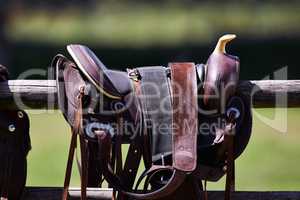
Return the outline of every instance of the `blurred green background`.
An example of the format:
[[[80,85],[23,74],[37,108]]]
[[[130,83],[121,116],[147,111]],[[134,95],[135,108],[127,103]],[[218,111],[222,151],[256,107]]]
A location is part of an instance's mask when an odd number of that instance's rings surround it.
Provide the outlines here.
[[[182,1],[176,0],[124,0],[120,1],[114,0],[76,0],[68,1],[54,0],[49,2],[33,0],[13,0],[8,2],[0,1],[0,63],[7,65],[10,71],[12,79],[16,79],[28,69],[38,69],[47,70],[51,62],[52,57],[59,53],[67,55],[65,45],[72,43],[80,43],[91,47],[105,64],[111,68],[123,70],[127,67],[136,67],[150,65],[165,65],[169,62],[176,61],[193,61],[197,63],[205,62],[211,52],[218,37],[225,33],[236,33],[239,37],[229,46],[228,50],[241,58],[241,79],[260,79],[272,74],[275,70],[288,66],[288,79],[299,79],[300,75],[299,65],[300,29],[300,1],[290,1],[268,0],[261,1],[255,0],[238,1],[234,0],[215,0],[211,1],[187,0]],[[272,123],[279,126],[288,121],[287,130],[278,131],[270,127],[258,117],[262,115],[270,119],[274,117],[275,109],[255,109],[253,135],[249,145],[245,152],[237,161],[237,188],[243,190],[299,190],[300,186],[300,126],[298,122],[300,109],[288,109],[288,116],[284,115],[284,110],[279,110],[279,116],[283,119]],[[62,186],[70,136],[68,127],[59,111],[30,110],[31,124],[31,133],[33,149],[29,156],[28,185],[55,186]],[[215,184],[208,184],[209,189],[223,189],[223,182]],[[49,76],[38,76],[34,75],[26,78],[36,78],[47,79]],[[79,185],[78,174],[73,181],[73,185]]]

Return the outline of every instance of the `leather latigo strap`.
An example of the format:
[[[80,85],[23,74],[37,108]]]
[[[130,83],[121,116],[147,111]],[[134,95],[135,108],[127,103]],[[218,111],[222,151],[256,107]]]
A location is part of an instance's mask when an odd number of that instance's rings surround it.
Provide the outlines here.
[[[197,98],[197,83],[195,67],[194,63],[172,63],[168,66],[170,66],[171,72],[171,84],[173,95],[172,101],[173,107],[173,135],[172,139],[173,145],[173,167],[176,169],[188,172],[195,170],[197,162],[197,143],[198,117],[197,113],[198,109]]]
[[[151,160],[149,151],[145,148],[144,147],[146,143],[144,140],[145,139],[142,134],[136,134],[131,143],[128,150],[128,156],[126,158],[122,174],[122,179],[125,186],[125,187],[129,188],[133,188],[142,156],[146,153],[148,157],[143,156],[145,167],[147,167],[147,163],[151,164]],[[136,96],[132,98],[134,98],[134,103],[138,106],[135,109],[133,116],[135,116],[134,123],[138,128],[141,133],[144,129],[144,127],[142,122],[143,120],[142,111],[140,107],[138,96],[140,96],[141,93],[140,86],[136,80],[134,83],[134,91]]]

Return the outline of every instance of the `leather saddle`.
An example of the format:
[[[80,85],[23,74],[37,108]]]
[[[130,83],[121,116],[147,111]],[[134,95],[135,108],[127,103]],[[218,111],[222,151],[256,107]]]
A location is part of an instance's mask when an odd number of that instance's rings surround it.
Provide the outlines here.
[[[249,99],[236,91],[239,78],[239,59],[225,52],[225,44],[236,37],[233,35],[226,35],[220,38],[216,47],[206,64],[182,63],[171,63],[166,67],[160,66],[140,67],[132,69],[127,69],[127,73],[109,70],[88,47],[80,45],[69,45],[67,48],[75,63],[60,55],[55,57],[53,64],[56,68],[56,75],[59,105],[72,130],[72,135],[67,166],[63,199],[67,199],[73,159],[78,135],[80,143],[81,159],[79,163],[81,175],[81,198],[86,200],[86,187],[100,187],[104,178],[115,191],[114,195],[119,199],[176,199],[176,192],[188,192],[181,189],[187,180],[193,180],[198,184],[195,190],[203,190],[202,181],[217,181],[227,173],[225,198],[230,199],[230,193],[234,188],[234,160],[243,152],[251,136],[252,119]],[[137,176],[141,160],[146,168],[141,175]],[[126,160],[122,160],[126,153],[122,144],[129,144]]]

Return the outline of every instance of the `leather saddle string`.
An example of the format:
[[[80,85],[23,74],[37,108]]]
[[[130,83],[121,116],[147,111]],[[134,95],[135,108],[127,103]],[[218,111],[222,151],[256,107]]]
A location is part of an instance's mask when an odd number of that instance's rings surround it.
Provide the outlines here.
[[[79,157],[78,153],[78,149],[76,148],[75,150],[77,167],[79,172],[80,177],[82,177],[82,164],[81,163],[82,161]]]
[[[77,100],[78,102],[78,107],[76,112],[75,113],[74,124],[72,128],[71,129],[72,136],[71,137],[71,142],[70,142],[68,158],[66,170],[65,175],[64,186],[62,199],[65,200],[67,200],[68,196],[68,191],[70,183],[72,168],[75,151],[77,144],[77,134],[81,131],[82,115],[82,99],[84,92],[83,93],[84,88],[80,88],[80,93]]]
[[[87,142],[84,137],[83,135],[79,135],[80,143],[81,156],[82,166],[81,183],[81,199],[83,200],[87,199],[86,193],[87,193],[88,169],[88,157]]]
[[[68,190],[70,183],[71,173],[72,169],[73,159],[75,151],[75,150],[77,143],[77,134],[76,134],[74,129],[72,127],[72,133],[71,140],[69,148],[69,151],[67,165],[65,175],[64,186],[62,200],[67,200],[68,194]]]

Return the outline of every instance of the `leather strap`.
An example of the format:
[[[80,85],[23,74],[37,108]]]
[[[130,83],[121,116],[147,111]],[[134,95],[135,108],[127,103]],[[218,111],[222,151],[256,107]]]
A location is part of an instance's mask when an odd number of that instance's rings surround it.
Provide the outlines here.
[[[144,150],[148,148],[143,148],[143,139],[142,135],[138,134],[134,134],[132,141],[129,147],[128,154],[130,156],[127,156],[125,161],[124,168],[122,174],[122,179],[124,184],[127,189],[133,188],[136,177],[140,163],[142,156],[145,152],[146,151]],[[144,126],[143,125],[142,111],[141,110],[138,97],[141,93],[140,86],[137,81],[134,81],[134,88],[135,96],[133,97],[135,101],[136,109],[134,113],[135,113],[135,119],[134,124],[139,127],[138,131],[143,131]],[[144,166],[147,167],[147,165]],[[149,156],[148,152],[147,153]],[[151,159],[150,162],[151,164]]]
[[[82,99],[84,92],[84,88],[80,88],[80,94],[78,98],[78,108],[75,114],[74,125],[72,128],[72,132],[71,141],[69,149],[69,152],[67,164],[65,176],[63,193],[62,200],[67,200],[68,196],[68,191],[70,183],[72,168],[75,151],[77,144],[77,134],[81,133],[82,113]],[[86,186],[85,189],[81,188],[81,199],[86,199]],[[87,171],[87,168],[82,166],[83,170]],[[80,181],[83,182],[82,186],[85,185],[85,180]],[[85,160],[85,156],[83,160],[82,158],[82,162],[83,164]],[[86,174],[82,175],[82,177],[87,176]],[[82,143],[82,139],[80,139],[81,141]]]
[[[79,137],[80,142],[81,158],[81,167],[82,165],[81,173],[81,198],[82,200],[86,200],[87,199],[86,192],[87,194],[88,170],[88,155],[87,142],[82,134],[80,134]]]
[[[173,167],[178,170],[189,172],[195,170],[197,162],[197,143],[198,119],[197,86],[196,71],[194,63],[170,63],[171,75],[171,84],[173,95],[172,101],[173,111],[173,138],[172,136],[173,144]]]
[[[140,146],[138,142],[139,140],[134,140],[130,146],[128,151],[128,155],[125,162],[124,169],[122,175],[122,180],[124,180],[124,182],[123,182],[126,188],[129,189],[133,187],[134,185],[134,183],[138,170],[142,155],[142,151]]]
[[[75,152],[76,145],[77,141],[77,135],[72,128],[72,133],[70,145],[69,150],[67,165],[65,175],[64,186],[62,200],[67,200],[68,194],[68,190],[70,183],[71,174],[72,170],[73,160]]]

